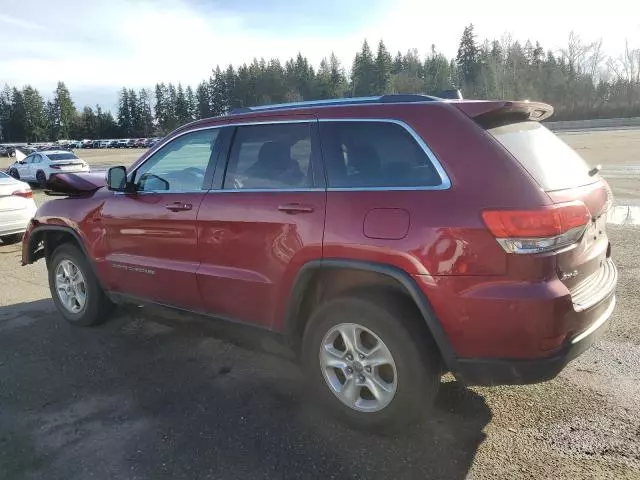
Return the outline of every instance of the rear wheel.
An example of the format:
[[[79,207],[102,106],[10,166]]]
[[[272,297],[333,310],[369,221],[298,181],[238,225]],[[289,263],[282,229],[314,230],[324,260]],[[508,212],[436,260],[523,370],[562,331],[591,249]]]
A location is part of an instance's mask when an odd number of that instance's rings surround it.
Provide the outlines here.
[[[15,234],[7,235],[1,237],[2,242],[6,245],[14,244],[19,242],[23,239],[23,235],[24,234],[20,233],[19,234]]]
[[[113,309],[113,304],[106,296],[84,254],[78,247],[70,243],[66,243],[55,249],[48,266],[48,275],[51,294],[58,311],[72,324],[82,326],[91,326],[103,323],[109,316]]]
[[[47,186],[47,181],[45,173],[42,171],[38,171],[36,175],[36,177],[37,183],[40,188],[46,188]]]
[[[414,309],[395,296],[383,297],[354,296],[334,299],[319,307],[307,324],[303,342],[303,358],[306,374],[321,400],[348,423],[357,428],[385,432],[397,430],[426,416],[437,394],[441,372],[436,345],[419,327]]]
[[[13,168],[9,171],[9,175],[14,178],[16,179],[20,179],[20,176],[18,170],[14,168]]]

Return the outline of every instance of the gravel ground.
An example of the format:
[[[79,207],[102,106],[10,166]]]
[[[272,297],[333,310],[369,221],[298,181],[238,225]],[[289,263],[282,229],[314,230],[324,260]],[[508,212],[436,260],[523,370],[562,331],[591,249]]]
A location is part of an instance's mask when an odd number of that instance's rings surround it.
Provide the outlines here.
[[[496,478],[640,478],[640,336],[638,286],[640,277],[639,226],[608,226],[620,274],[618,305],[605,338],[564,370],[557,379],[542,384],[522,387],[466,388],[445,377],[432,420],[396,437],[375,437],[351,431],[314,406],[299,371],[271,341],[249,332],[231,330],[215,322],[196,321],[155,309],[124,308],[114,320],[93,330],[69,327],[55,311],[48,292],[44,263],[19,268],[19,246],[0,246],[0,479],[84,480],[90,478],[154,479],[349,478],[473,479]],[[634,165],[625,159],[635,151],[640,132],[622,139],[598,134],[569,134],[570,144],[586,146],[584,151],[610,153],[604,168]],[[640,175],[624,170],[621,180],[610,178],[618,203],[638,201]],[[627,141],[628,149],[618,146]]]

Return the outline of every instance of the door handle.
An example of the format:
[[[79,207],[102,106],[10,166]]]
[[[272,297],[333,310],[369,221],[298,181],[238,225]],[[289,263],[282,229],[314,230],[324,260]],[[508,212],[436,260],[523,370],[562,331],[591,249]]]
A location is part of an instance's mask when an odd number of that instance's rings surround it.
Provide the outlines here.
[[[174,212],[183,211],[188,211],[192,210],[192,204],[185,203],[179,202],[176,202],[165,205],[166,209]]]
[[[314,207],[309,205],[305,205],[297,203],[293,203],[289,204],[278,205],[278,210],[289,214],[306,213],[310,213],[314,211]]]

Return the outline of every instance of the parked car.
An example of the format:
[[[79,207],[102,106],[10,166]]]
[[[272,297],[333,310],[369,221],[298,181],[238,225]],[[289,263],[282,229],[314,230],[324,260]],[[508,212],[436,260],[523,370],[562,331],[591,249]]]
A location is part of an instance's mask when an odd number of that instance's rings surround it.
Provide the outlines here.
[[[145,148],[145,147],[147,140],[148,139],[142,138],[138,139],[137,138],[133,144],[133,148]]]
[[[111,144],[112,140],[101,140],[99,143],[99,148],[109,148],[110,144]]]
[[[0,239],[5,244],[11,244],[19,242],[31,219],[34,215],[36,211],[36,206],[30,186],[26,183],[13,178],[3,172],[0,172]]]
[[[15,147],[11,145],[0,145],[0,156],[8,157],[12,157],[15,156]]]
[[[572,150],[539,122],[552,114],[552,108],[544,103],[497,101],[449,101],[418,95],[391,95],[241,109],[232,115],[195,122],[176,130],[129,168],[112,166],[105,181],[102,175],[55,177],[73,199],[51,200],[40,207],[24,238],[22,263],[29,264],[46,255],[51,293],[59,313],[74,325],[96,325],[110,317],[114,303],[157,303],[280,332],[302,361],[305,376],[320,399],[358,428],[394,429],[426,416],[436,395],[442,373],[450,370],[458,381],[471,385],[525,384],[551,379],[602,335],[614,308],[617,277],[605,224],[612,197],[607,183]]]
[[[47,187],[51,174],[64,173],[90,172],[88,164],[79,158],[71,151],[59,150],[49,150],[32,153],[22,160],[18,160],[8,167],[9,175],[15,178],[30,182],[35,182],[42,188]]]

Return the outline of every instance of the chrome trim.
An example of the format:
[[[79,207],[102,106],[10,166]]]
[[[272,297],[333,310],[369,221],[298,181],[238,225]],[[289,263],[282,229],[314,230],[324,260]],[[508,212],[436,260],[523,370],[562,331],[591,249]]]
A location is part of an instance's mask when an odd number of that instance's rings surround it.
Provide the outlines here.
[[[433,186],[387,187],[382,186],[378,187],[329,187],[327,191],[349,191],[353,190],[366,191],[378,191],[382,190],[386,191],[421,190],[446,190],[451,188],[451,182],[446,172],[435,155],[425,142],[410,125],[403,121],[394,119],[382,118],[339,118],[337,119],[323,118],[318,120],[320,123],[335,122],[365,122],[390,123],[398,125],[404,128],[414,139],[423,150],[433,165],[441,180],[441,184]]]
[[[451,188],[451,182],[446,172],[433,152],[413,128],[404,121],[386,118],[312,118],[288,120],[270,120],[268,116],[260,119],[249,121],[231,122],[218,125],[213,125],[186,130],[158,144],[152,153],[132,171],[127,173],[127,177],[133,174],[156,154],[159,150],[170,142],[186,134],[206,130],[220,128],[246,126],[305,123],[322,122],[365,122],[388,123],[399,125],[408,132],[423,150],[433,165],[441,180],[441,184],[433,186],[383,187],[328,187],[326,191],[405,191],[446,190]],[[210,190],[206,192],[270,192],[285,191],[289,192],[302,191],[322,191],[326,189],[230,189]],[[164,191],[154,193],[170,193]],[[194,192],[182,192],[186,193],[196,193]]]
[[[239,193],[244,192],[252,193],[275,192],[281,192],[294,193],[298,192],[302,193],[311,192],[323,192],[326,190],[323,188],[298,188],[286,189],[280,188],[268,189],[266,188],[262,189],[256,188],[251,189],[212,189],[207,191],[206,193],[231,193],[235,192]]]

